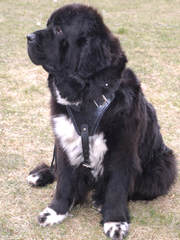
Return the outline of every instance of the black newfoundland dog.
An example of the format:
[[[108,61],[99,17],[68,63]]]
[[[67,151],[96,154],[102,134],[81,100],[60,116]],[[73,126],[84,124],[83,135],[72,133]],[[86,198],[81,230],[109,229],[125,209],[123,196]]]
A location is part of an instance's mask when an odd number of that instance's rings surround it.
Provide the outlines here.
[[[126,68],[127,59],[121,48],[119,41],[109,30],[96,10],[90,7],[78,4],[71,4],[63,7],[55,11],[48,20],[46,28],[27,35],[29,57],[35,65],[41,65],[49,74],[48,83],[51,94],[51,118],[55,139],[54,161],[50,167],[44,164],[35,168],[28,177],[29,183],[35,186],[43,186],[57,179],[57,187],[52,202],[40,214],[38,218],[40,225],[44,226],[62,222],[68,215],[73,206],[84,201],[88,192],[93,189],[93,200],[95,205],[102,212],[102,222],[105,234],[113,240],[122,240],[127,234],[130,220],[128,210],[128,200],[151,200],[159,196],[167,194],[176,177],[176,169],[175,158],[172,151],[163,142],[155,111],[152,105],[147,101],[142,92],[141,86],[139,81],[131,69]]]

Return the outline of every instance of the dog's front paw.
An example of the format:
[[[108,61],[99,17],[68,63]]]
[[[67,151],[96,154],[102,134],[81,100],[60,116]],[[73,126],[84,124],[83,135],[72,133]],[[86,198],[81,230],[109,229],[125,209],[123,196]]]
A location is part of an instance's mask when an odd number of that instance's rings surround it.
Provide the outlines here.
[[[114,240],[123,240],[127,235],[129,226],[127,222],[107,222],[105,223],[104,224],[104,231],[107,236]]]
[[[39,224],[44,227],[48,225],[52,225],[54,224],[61,223],[68,215],[68,213],[64,214],[58,214],[51,208],[48,207],[46,208],[39,214],[38,219]]]

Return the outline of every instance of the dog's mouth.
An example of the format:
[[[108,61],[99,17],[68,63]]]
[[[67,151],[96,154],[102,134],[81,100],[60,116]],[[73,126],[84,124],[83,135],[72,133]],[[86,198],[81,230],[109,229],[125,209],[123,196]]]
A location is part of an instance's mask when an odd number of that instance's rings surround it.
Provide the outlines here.
[[[43,69],[49,73],[53,73],[55,70],[54,66],[53,66],[50,64],[45,63],[45,64],[42,65]]]
[[[28,44],[28,54],[31,61],[36,65],[43,65],[44,59],[44,55],[42,51],[38,50],[37,46],[35,44],[29,43]]]
[[[51,73],[55,72],[55,67],[51,64],[46,62],[45,54],[39,49],[38,48],[36,44],[31,44],[31,43],[29,44],[28,42],[28,53],[29,57],[33,64],[34,63],[36,65],[41,65],[44,69],[46,72]]]

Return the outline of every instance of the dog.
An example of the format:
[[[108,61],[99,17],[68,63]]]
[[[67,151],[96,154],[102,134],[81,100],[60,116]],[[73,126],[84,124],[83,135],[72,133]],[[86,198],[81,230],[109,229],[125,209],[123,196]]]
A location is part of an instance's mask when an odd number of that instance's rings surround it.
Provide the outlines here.
[[[95,205],[100,211],[102,215],[102,222],[104,233],[113,240],[121,240],[125,238],[128,232],[130,220],[128,205],[128,200],[152,200],[160,196],[167,194],[176,179],[176,161],[172,150],[164,144],[154,107],[147,101],[142,91],[140,82],[133,71],[126,67],[127,58],[118,40],[105,25],[101,16],[94,8],[79,4],[69,4],[53,12],[48,21],[46,28],[27,35],[28,53],[31,60],[34,64],[42,66],[48,73],[48,84],[51,94],[51,121],[55,139],[54,162],[50,168],[45,164],[40,165],[29,173],[28,182],[34,186],[44,186],[57,180],[57,185],[52,202],[40,214],[38,218],[40,225],[45,226],[60,223],[66,218],[73,207],[84,202],[89,191],[93,190],[92,198]]]

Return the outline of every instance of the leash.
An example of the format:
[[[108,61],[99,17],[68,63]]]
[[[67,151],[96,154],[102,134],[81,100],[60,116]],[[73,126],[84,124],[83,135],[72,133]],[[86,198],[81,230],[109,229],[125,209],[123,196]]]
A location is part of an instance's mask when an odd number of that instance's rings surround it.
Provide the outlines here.
[[[86,167],[91,169],[91,166],[89,156],[89,137],[94,135],[96,132],[102,118],[104,114],[107,110],[114,99],[115,95],[113,94],[109,97],[105,97],[103,94],[97,102],[97,100],[90,103],[84,106],[82,105],[81,107],[68,105],[66,107],[67,112],[73,123],[75,129],[77,133],[81,138],[82,148],[84,161],[82,162],[82,166]],[[51,164],[51,169],[53,168],[57,161],[56,156],[56,147],[54,144],[53,158]]]
[[[54,166],[54,163],[56,166],[56,144],[54,144],[53,157],[51,163],[50,169],[52,170]]]

